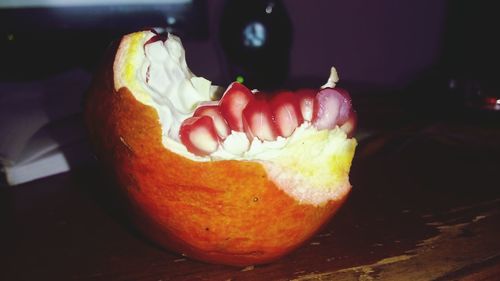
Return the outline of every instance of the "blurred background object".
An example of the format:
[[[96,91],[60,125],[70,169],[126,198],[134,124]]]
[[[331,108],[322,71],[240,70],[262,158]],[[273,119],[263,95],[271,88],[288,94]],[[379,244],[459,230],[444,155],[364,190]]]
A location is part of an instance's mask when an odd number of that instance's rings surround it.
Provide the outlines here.
[[[435,60],[406,83],[402,91],[407,94],[407,108],[415,113],[418,118],[427,118],[437,116],[448,116],[455,113],[470,114],[470,118],[484,117],[497,119],[500,112],[500,86],[498,79],[500,72],[498,66],[500,62],[500,42],[494,37],[498,32],[500,21],[496,15],[494,3],[487,1],[479,1],[473,2],[460,0],[458,1],[447,1],[445,13],[443,17],[443,29]]]
[[[219,38],[223,53],[227,61],[227,75],[230,80],[244,82],[251,88],[265,90],[281,87],[288,77],[290,60],[290,51],[292,44],[292,26],[286,9],[282,1],[269,0],[246,1],[242,0],[230,0],[225,3],[220,21],[220,31]]]
[[[76,69],[45,79],[26,82],[0,82],[0,168],[4,173],[6,181],[9,185],[15,185],[70,170],[71,166],[77,166],[91,159],[91,153],[86,141],[86,135],[81,116],[81,108],[82,98],[91,80],[90,74],[82,70]]]
[[[496,38],[500,25],[500,20],[496,14],[494,3],[487,1],[477,1],[473,3],[469,1],[449,1],[443,48],[440,59],[437,65],[447,77],[447,83],[449,90],[460,95],[462,101],[466,106],[478,109],[500,111],[500,85],[498,81],[500,74],[500,42]]]

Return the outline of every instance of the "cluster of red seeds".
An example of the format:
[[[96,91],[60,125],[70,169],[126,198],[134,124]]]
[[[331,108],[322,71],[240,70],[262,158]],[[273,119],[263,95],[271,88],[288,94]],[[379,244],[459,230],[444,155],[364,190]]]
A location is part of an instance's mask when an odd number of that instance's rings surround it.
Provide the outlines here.
[[[352,108],[351,98],[347,91],[339,88],[326,88],[318,90],[304,89],[293,92],[289,91],[280,91],[271,96],[258,92],[254,93],[240,83],[234,82],[228,87],[220,101],[199,105],[192,116],[184,120],[180,128],[180,140],[190,152],[200,156],[208,155],[217,150],[219,145],[230,135],[231,131],[244,132],[250,140],[257,138],[263,141],[272,141],[280,137],[288,137],[304,122],[311,122],[318,130],[327,129],[332,129],[338,126],[351,136],[356,125],[356,115]]]

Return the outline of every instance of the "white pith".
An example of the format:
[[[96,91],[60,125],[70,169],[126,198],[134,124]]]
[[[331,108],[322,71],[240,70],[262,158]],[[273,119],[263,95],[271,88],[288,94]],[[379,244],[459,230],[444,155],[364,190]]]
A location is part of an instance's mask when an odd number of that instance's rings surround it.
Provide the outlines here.
[[[191,154],[180,141],[178,134],[180,125],[186,118],[191,117],[198,104],[213,100],[214,86],[206,79],[193,75],[187,66],[183,47],[179,39],[170,34],[166,41],[157,41],[144,47],[144,43],[156,35],[151,32],[142,32],[140,36],[132,34],[123,39],[117,53],[114,66],[115,88],[128,87],[138,101],[154,108],[158,113],[162,130],[162,142],[166,149],[195,161],[209,161],[230,160],[253,161],[261,163],[272,181],[285,192],[302,203],[320,205],[332,200],[341,199],[349,190],[348,172],[350,165],[350,160],[346,171],[329,171],[321,166],[321,163],[329,163],[338,158],[343,161],[344,149],[354,150],[357,142],[353,139],[348,139],[345,133],[339,129],[319,131],[306,121],[287,138],[279,137],[274,141],[262,141],[256,138],[249,142],[245,133],[232,131],[215,152],[203,157]],[[212,144],[203,140],[192,140],[207,149],[213,149]],[[338,80],[338,76],[329,80]],[[314,162],[319,163],[316,168]]]

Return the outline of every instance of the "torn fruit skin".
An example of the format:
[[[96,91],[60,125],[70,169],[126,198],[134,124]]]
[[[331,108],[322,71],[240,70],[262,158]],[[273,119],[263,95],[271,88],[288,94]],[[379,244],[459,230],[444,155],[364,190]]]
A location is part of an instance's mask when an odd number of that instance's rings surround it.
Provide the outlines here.
[[[100,160],[115,176],[121,193],[127,200],[133,222],[143,234],[153,241],[178,253],[206,262],[242,266],[266,263],[276,260],[299,246],[327,222],[347,198],[347,194],[320,205],[304,204],[287,195],[270,180],[264,167],[258,162],[232,160],[197,162],[174,153],[163,146],[161,138],[161,129],[157,112],[152,107],[138,102],[126,86],[115,91],[113,65],[114,51],[108,57],[108,63],[97,76],[86,100],[85,117],[90,139]]]

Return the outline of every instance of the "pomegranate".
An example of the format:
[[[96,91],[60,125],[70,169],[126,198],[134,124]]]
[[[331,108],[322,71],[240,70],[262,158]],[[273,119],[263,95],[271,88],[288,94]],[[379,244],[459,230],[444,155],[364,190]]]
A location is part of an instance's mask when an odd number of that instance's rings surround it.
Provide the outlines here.
[[[356,117],[350,97],[345,90],[334,87],[338,77],[331,76],[326,86],[315,90],[279,91],[270,97],[235,82],[226,89],[220,101],[215,100],[215,92],[221,89],[205,79],[194,75],[188,68],[180,39],[173,35],[161,36],[152,31],[141,31],[124,36],[107,56],[108,61],[96,76],[85,103],[85,121],[97,156],[115,177],[121,193],[129,204],[131,217],[137,227],[146,237],[166,248],[192,258],[208,262],[242,266],[272,262],[300,246],[331,218],[346,199],[350,191],[349,172],[357,141],[352,136],[356,126]]]

